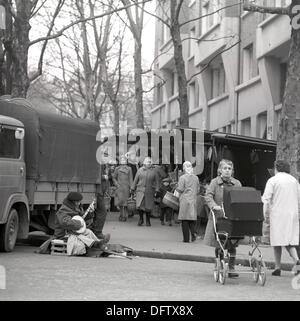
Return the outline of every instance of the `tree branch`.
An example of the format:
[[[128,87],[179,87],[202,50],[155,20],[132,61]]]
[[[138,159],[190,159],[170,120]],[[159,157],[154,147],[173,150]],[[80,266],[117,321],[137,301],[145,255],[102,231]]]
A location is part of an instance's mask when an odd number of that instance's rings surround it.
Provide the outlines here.
[[[187,81],[188,84],[192,79],[193,78],[198,75],[200,74],[208,68],[211,62],[215,59],[221,54],[231,49],[237,45],[242,41],[240,40],[238,41],[232,45],[230,47],[226,48],[217,54],[213,56],[203,68],[198,72],[192,75]]]
[[[267,13],[274,14],[285,15],[289,15],[290,13],[290,7],[282,8],[284,7],[273,7],[261,6],[249,3],[249,0],[245,0],[245,2],[243,6],[243,10],[253,12]]]
[[[59,37],[67,30],[73,26],[77,24],[89,21],[95,19],[103,18],[105,16],[113,14],[113,13],[125,10],[130,7],[135,5],[137,4],[129,4],[128,6],[124,6],[120,8],[106,12],[102,14],[97,15],[93,17],[88,17],[83,19],[79,19],[71,23],[64,27],[56,33],[52,35],[38,38],[34,40],[29,43],[29,46],[31,46],[37,43],[42,41],[54,39]],[[141,4],[145,2],[152,1],[150,0],[145,0],[139,3],[141,3]]]

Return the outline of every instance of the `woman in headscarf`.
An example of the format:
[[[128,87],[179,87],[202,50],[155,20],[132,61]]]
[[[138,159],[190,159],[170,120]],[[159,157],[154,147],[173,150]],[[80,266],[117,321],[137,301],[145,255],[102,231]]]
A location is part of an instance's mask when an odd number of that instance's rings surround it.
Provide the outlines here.
[[[139,213],[140,218],[138,223],[138,227],[139,226],[143,225],[144,221],[143,217],[146,212],[146,225],[151,227],[150,219],[150,215],[152,210],[154,206],[154,198],[158,197],[159,191],[159,179],[156,171],[152,165],[152,161],[150,157],[146,157],[144,160],[143,165],[137,172],[134,181],[132,185],[132,192],[136,191],[136,206]]]
[[[210,209],[214,211],[216,218],[223,216],[222,208],[223,200],[223,190],[224,186],[232,186],[241,187],[241,182],[233,177],[233,171],[234,169],[232,161],[224,159],[222,159],[219,164],[218,171],[218,176],[212,180],[206,191],[205,199],[207,204]],[[204,239],[204,243],[209,246],[215,247],[215,254],[218,258],[219,246],[216,240],[214,228],[212,215],[210,214],[208,218],[208,222],[206,228]],[[234,272],[235,259],[236,253],[236,247],[228,239],[228,251],[230,255],[229,262],[229,277],[236,277],[239,275]]]
[[[131,169],[127,164],[127,159],[124,155],[120,159],[120,164],[115,170],[112,176],[114,184],[117,188],[115,192],[115,205],[120,207],[120,213],[119,220],[122,221],[126,221],[128,216],[127,207],[127,201],[130,195],[130,188],[133,182],[132,174],[132,170]]]
[[[196,206],[197,194],[199,192],[200,186],[199,181],[197,176],[193,174],[193,169],[192,165],[189,161],[185,161],[183,165],[183,169],[184,173],[179,179],[178,183],[178,187],[176,188],[175,195],[179,196],[179,209],[178,220],[181,220],[182,222],[183,242],[190,242],[190,233],[192,242],[196,240],[195,227],[196,222],[197,218],[197,210]]]

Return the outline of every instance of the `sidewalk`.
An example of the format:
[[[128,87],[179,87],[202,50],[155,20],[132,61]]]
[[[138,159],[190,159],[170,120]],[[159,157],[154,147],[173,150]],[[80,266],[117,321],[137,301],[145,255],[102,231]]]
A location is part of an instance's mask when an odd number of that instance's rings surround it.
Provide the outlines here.
[[[151,218],[151,227],[144,226],[137,226],[138,216],[136,215],[125,222],[118,221],[119,213],[115,212],[110,212],[107,216],[107,220],[104,227],[104,233],[111,233],[110,243],[126,245],[134,250],[134,255],[139,256],[166,259],[184,260],[214,263],[214,249],[203,244],[203,239],[198,239],[192,243],[186,243],[182,242],[182,233],[180,224],[173,224],[173,226],[161,225],[159,218]],[[252,246],[245,244],[240,244],[237,250],[237,264],[246,265],[248,261],[248,253]],[[273,270],[274,264],[273,249],[269,246],[259,246],[267,267]],[[285,249],[282,250],[282,270],[291,271],[293,264],[292,260],[289,256]],[[258,251],[255,255],[258,256]]]

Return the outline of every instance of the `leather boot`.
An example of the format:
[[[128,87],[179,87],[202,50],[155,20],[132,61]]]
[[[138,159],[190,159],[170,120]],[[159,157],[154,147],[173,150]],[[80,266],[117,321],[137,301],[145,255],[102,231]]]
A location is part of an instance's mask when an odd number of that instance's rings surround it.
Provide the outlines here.
[[[139,214],[140,218],[138,222],[138,226],[142,226],[144,223],[143,216],[143,212],[140,212]]]
[[[228,265],[229,269],[228,277],[230,278],[234,278],[239,276],[239,274],[235,272],[235,256],[231,256],[229,257],[229,261]]]
[[[146,213],[146,226],[151,226],[150,219],[150,213]]]

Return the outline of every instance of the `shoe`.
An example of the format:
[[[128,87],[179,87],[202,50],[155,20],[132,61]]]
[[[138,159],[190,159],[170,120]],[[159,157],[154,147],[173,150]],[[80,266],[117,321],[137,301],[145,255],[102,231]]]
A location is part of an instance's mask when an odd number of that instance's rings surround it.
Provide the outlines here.
[[[161,221],[161,225],[165,225],[164,221]]]
[[[235,272],[229,272],[228,275],[229,278],[234,278],[239,277],[239,274]]]
[[[103,241],[106,243],[108,243],[111,237],[112,236],[108,233],[109,234],[105,234],[103,237]]]
[[[147,221],[146,224],[146,226],[151,226],[151,225],[150,221]]]
[[[281,274],[281,270],[279,269],[275,269],[272,273],[273,276],[280,276]]]
[[[235,267],[234,269],[236,259],[235,256],[231,256],[230,255],[228,264],[229,268],[228,277],[231,278],[235,278],[239,276],[239,274],[235,272]]]
[[[297,261],[293,268],[292,269],[293,276],[294,274],[295,276],[299,274],[300,274],[300,261]]]
[[[196,236],[194,234],[191,239],[192,242],[196,241]]]
[[[96,241],[93,243],[93,247],[103,249],[101,248],[105,247],[106,243],[103,238],[102,240]]]

